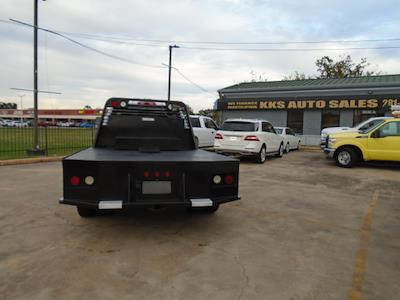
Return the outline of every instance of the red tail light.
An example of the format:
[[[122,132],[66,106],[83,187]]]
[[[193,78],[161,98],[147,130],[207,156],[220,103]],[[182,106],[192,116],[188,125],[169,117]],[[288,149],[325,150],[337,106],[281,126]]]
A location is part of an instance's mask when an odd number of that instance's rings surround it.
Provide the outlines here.
[[[119,101],[112,101],[111,104],[112,107],[119,107],[120,105]]]
[[[148,178],[150,175],[148,171],[146,171],[143,173],[144,177]]]
[[[80,184],[80,178],[77,176],[73,176],[70,178],[70,182],[72,186],[73,185],[75,186]]]
[[[226,175],[225,178],[225,183],[229,185],[233,184],[234,180],[234,179],[233,175]]]
[[[244,139],[244,140],[249,141],[259,141],[258,137],[254,135],[248,135],[250,136],[246,136]]]
[[[160,172],[158,171],[155,172],[155,177],[160,177]]]
[[[215,138],[216,139],[223,139],[223,135],[219,133],[216,133]]]
[[[167,176],[167,178],[171,177],[171,172],[170,171],[166,171],[164,174],[166,178]]]

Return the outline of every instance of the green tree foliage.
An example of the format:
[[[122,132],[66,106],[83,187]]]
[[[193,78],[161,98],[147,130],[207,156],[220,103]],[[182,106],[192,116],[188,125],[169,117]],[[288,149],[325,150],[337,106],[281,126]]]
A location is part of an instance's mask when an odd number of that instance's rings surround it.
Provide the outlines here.
[[[194,112],[192,108],[187,104],[186,103],[187,110],[190,115],[194,114]]]
[[[303,73],[299,73],[298,71],[294,71],[294,72],[287,76],[284,76],[283,80],[301,80],[310,79],[312,78],[308,76],[308,77]]]
[[[15,103],[10,103],[0,102],[0,109],[17,109],[17,104]]]
[[[213,119],[218,125],[220,122],[220,116],[218,111],[213,109],[206,109],[202,110],[199,110],[199,113],[197,114],[209,117]]]
[[[366,76],[379,75],[380,72],[369,71],[365,69],[371,64],[368,63],[366,58],[361,58],[361,61],[357,63],[353,62],[353,61],[350,55],[345,56],[340,56],[339,60],[335,62],[333,59],[328,56],[324,56],[316,61],[315,64],[317,66],[317,70],[320,74],[317,78],[340,78],[353,77]]]
[[[315,63],[319,75],[313,77],[311,76],[307,76],[303,73],[295,71],[288,76],[284,76],[283,80],[303,80],[307,79],[328,78],[339,78],[354,77],[365,76],[380,75],[382,72],[371,71],[366,69],[371,65],[368,63],[366,58],[361,58],[360,62],[357,63],[353,61],[350,55],[344,55],[339,57],[337,61],[328,56],[324,56],[316,60]]]

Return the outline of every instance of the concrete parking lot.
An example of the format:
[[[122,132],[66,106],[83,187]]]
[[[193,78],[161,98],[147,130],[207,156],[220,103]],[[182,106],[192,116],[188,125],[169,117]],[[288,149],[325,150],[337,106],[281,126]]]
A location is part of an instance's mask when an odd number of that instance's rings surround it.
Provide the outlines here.
[[[368,164],[352,169],[343,169],[335,166],[320,153],[299,151],[290,153],[282,158],[271,158],[262,166],[245,160],[240,167],[240,193],[243,200],[224,205],[215,215],[187,214],[182,210],[172,209],[157,211],[139,210],[99,216],[92,219],[81,219],[73,206],[59,205],[57,201],[62,192],[60,162],[0,167],[0,299],[400,299],[400,168]]]

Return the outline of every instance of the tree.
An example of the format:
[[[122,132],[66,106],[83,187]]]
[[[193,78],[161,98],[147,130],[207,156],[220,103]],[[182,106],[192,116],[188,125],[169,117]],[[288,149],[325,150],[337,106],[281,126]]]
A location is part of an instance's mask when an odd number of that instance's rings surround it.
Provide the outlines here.
[[[187,110],[189,114],[190,115],[194,114],[194,112],[192,108],[187,104],[186,103]]]
[[[311,77],[310,76],[306,77],[307,76],[303,73],[299,73],[298,71],[295,71],[288,76],[284,76],[283,80],[300,80],[311,79]]]
[[[303,73],[295,71],[288,76],[284,76],[283,80],[299,80],[323,78],[342,78],[351,77],[366,76],[379,75],[382,73],[379,71],[370,71],[366,69],[371,65],[368,63],[366,58],[361,58],[359,63],[354,63],[350,55],[342,55],[336,62],[328,56],[324,56],[316,60],[315,64],[320,75],[314,77],[310,76],[307,76]]]
[[[17,109],[17,104],[15,103],[10,103],[0,102],[0,109]]]
[[[318,68],[317,70],[320,74],[317,78],[342,78],[351,77],[366,76],[379,75],[380,72],[369,71],[365,69],[370,65],[365,57],[358,63],[354,63],[350,55],[344,56],[343,54],[338,61],[334,62],[334,60],[328,56],[324,56],[316,61],[315,64]]]
[[[265,73],[260,74],[253,70],[250,71],[251,77],[252,78],[248,81],[244,81],[247,82],[264,82],[268,81],[267,77],[265,77]]]
[[[220,120],[220,116],[218,110],[212,109],[202,109],[204,110],[199,110],[199,115],[201,115],[206,116],[211,118],[219,124]]]

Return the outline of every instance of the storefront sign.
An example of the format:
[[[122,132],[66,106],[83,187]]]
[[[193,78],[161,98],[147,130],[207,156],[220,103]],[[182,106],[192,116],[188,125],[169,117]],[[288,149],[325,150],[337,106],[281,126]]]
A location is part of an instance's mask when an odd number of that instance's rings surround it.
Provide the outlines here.
[[[239,101],[219,101],[219,109],[230,110],[282,110],[305,109],[374,109],[389,108],[393,105],[400,105],[400,99],[342,99],[338,100],[334,99],[325,100],[321,99],[315,99],[306,100],[308,99],[294,100],[275,100],[269,99],[267,100],[255,100],[247,101],[249,100]]]

